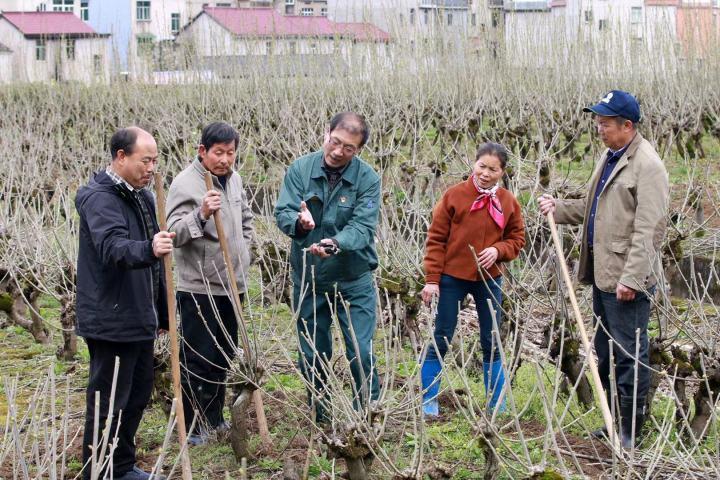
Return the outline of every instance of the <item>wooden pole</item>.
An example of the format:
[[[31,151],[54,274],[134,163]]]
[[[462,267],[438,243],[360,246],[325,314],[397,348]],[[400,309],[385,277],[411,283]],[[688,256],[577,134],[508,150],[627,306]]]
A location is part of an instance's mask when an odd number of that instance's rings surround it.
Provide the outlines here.
[[[588,363],[596,393],[600,401],[600,406],[606,428],[607,429],[610,442],[618,451],[619,443],[615,431],[610,410],[597,367],[597,363],[588,337],[572,284],[568,268],[565,259],[553,213],[549,212],[547,217],[558,260],[560,264],[565,284],[566,284],[576,322],[583,346],[585,350]]]
[[[176,421],[180,447],[183,480],[192,480],[192,472],[190,460],[187,448],[187,436],[180,378],[180,367],[178,334],[176,316],[176,301],[172,265],[172,257],[168,254],[162,258],[166,282],[169,333],[171,349],[171,370],[174,394],[176,401]],[[165,194],[163,186],[164,179],[159,172],[155,172],[154,179],[160,230],[167,231],[166,205]]]
[[[235,307],[241,342],[243,347],[245,360],[248,366],[254,365],[255,361],[252,352],[242,312],[242,307],[239,303],[240,296],[231,256],[229,250],[222,220],[220,210],[216,210],[213,214],[216,230],[226,266],[232,299],[231,299]],[[257,389],[253,391],[253,399],[255,407],[259,431],[263,444],[270,445],[271,441],[260,390]],[[213,185],[211,173],[206,171],[204,177],[207,190],[213,190]]]

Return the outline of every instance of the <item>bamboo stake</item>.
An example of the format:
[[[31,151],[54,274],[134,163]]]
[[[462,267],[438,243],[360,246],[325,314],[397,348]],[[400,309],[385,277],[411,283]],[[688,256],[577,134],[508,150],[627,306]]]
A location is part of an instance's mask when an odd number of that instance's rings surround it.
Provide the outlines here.
[[[614,447],[615,451],[619,451],[619,442],[613,426],[612,416],[605,396],[597,366],[595,356],[591,347],[577,300],[572,284],[570,276],[561,245],[553,213],[549,212],[547,217],[557,255],[561,268],[565,284],[566,284],[572,307],[582,342],[584,347],[596,394],[599,397],[601,410],[611,445]]]
[[[243,317],[241,305],[239,305],[239,292],[238,288],[232,260],[229,250],[222,220],[220,210],[216,210],[213,214],[217,233],[226,266],[232,299],[236,313],[240,336],[244,352],[245,361],[249,366],[254,365],[254,360],[245,324]],[[253,401],[255,408],[259,431],[263,444],[267,446],[271,444],[271,440],[267,424],[262,397],[259,389],[253,390]],[[204,177],[207,190],[212,190],[213,186],[212,177],[210,172],[206,171]]]
[[[166,255],[162,258],[166,282],[169,333],[171,349],[171,369],[174,394],[176,401],[176,409],[177,429],[179,438],[183,480],[192,480],[192,470],[189,455],[186,447],[187,437],[180,379],[180,368],[178,335],[176,317],[176,301],[172,267],[172,255]],[[165,192],[163,186],[164,178],[156,171],[154,175],[155,188],[157,199],[157,207],[160,227],[161,231],[167,231],[167,226]]]

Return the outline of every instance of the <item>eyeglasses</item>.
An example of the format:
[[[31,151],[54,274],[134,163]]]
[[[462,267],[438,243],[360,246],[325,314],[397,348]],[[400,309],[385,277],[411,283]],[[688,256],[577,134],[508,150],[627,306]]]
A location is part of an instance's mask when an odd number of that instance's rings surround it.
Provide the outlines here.
[[[331,135],[329,138],[329,143],[332,147],[336,148],[342,146],[343,153],[349,156],[354,154],[360,149],[353,145],[348,144],[344,144],[337,138]]]

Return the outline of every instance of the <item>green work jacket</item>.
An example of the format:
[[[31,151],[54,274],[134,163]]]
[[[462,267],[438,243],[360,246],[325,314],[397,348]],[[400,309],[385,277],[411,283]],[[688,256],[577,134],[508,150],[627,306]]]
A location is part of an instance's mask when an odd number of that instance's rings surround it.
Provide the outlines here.
[[[347,286],[356,281],[366,280],[369,273],[378,267],[378,261],[375,246],[375,231],[378,220],[381,184],[378,174],[366,163],[357,156],[351,160],[334,190],[330,192],[326,174],[322,168],[323,152],[318,151],[296,159],[288,168],[274,212],[277,224],[281,231],[292,238],[290,261],[293,272],[293,281],[308,283],[314,281],[316,285],[326,287],[336,283]],[[337,241],[340,251],[337,255],[322,259],[303,250],[325,238],[332,238]],[[315,221],[315,229],[305,234],[297,235],[296,226],[301,201],[305,201]]]

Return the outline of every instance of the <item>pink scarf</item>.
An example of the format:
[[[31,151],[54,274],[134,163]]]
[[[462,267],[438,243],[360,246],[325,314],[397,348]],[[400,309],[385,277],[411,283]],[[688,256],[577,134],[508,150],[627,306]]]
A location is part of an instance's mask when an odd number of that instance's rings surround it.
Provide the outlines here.
[[[503,229],[505,225],[505,220],[501,203],[497,197],[496,193],[500,185],[496,185],[490,189],[485,189],[479,186],[479,182],[475,175],[473,175],[473,183],[479,195],[470,208],[470,212],[481,210],[487,206],[490,216],[499,227]]]

